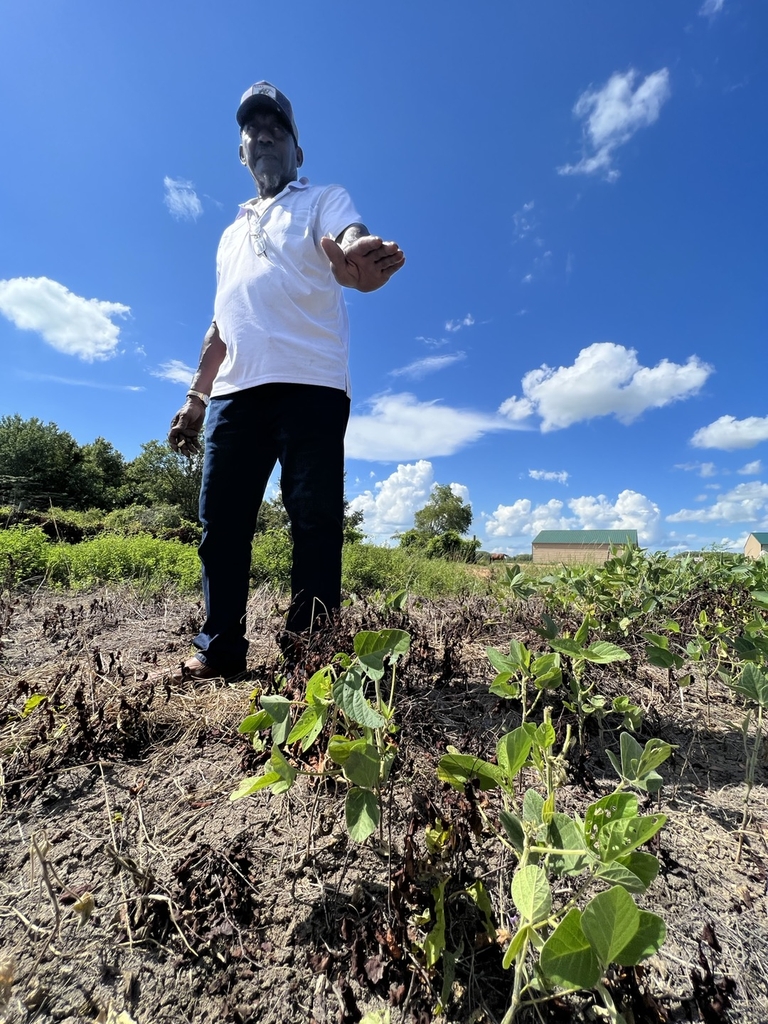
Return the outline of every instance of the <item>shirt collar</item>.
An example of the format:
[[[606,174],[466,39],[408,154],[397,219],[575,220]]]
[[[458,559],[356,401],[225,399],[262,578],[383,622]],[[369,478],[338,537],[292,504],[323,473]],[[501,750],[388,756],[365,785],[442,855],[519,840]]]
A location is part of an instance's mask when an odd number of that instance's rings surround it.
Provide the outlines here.
[[[297,180],[289,182],[283,190],[270,200],[269,204],[270,206],[275,202],[285,196],[291,191],[306,189],[310,183],[308,177],[302,177]],[[236,220],[248,215],[249,210],[254,210],[255,204],[259,201],[259,197],[253,197],[248,200],[240,204]]]

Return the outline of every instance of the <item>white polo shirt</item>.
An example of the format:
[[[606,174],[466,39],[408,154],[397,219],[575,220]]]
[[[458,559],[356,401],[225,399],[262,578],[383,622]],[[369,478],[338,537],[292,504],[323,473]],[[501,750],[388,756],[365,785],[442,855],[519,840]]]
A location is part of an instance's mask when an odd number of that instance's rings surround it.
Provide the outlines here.
[[[290,183],[274,199],[253,199],[241,205],[236,221],[223,232],[217,255],[217,291],[213,316],[227,351],[211,391],[214,398],[262,384],[280,382],[322,385],[350,392],[348,365],[349,323],[342,290],[332,275],[329,262],[319,243],[326,234],[336,238],[346,227],[361,220],[347,191],[339,186],[313,186],[304,178]]]

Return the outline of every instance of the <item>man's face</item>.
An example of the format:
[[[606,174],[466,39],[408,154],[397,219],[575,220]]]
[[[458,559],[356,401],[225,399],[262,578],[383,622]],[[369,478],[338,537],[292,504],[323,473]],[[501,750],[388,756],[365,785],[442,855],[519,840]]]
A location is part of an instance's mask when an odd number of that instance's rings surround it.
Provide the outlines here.
[[[256,183],[260,197],[271,197],[278,194],[289,182],[297,179],[297,168],[303,164],[303,153],[296,143],[287,122],[276,112],[266,107],[256,106],[249,114],[241,129],[240,160],[250,171]]]

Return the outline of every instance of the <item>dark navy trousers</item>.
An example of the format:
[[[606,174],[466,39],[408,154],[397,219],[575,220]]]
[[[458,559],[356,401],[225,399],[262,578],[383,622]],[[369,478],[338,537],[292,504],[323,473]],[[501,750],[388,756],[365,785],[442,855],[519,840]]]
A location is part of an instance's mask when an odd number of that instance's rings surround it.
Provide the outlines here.
[[[285,630],[294,634],[310,628],[316,618],[340,607],[344,493],[344,436],[351,406],[345,391],[321,386],[277,383],[262,385],[211,400],[207,417],[205,455],[199,514],[204,528],[199,552],[202,564],[204,594],[207,617],[201,632],[194,641],[202,660],[223,672],[240,670],[244,665],[248,645],[245,630],[252,542],[258,513],[271,472],[279,461],[282,498],[290,519],[293,542],[292,597]]]

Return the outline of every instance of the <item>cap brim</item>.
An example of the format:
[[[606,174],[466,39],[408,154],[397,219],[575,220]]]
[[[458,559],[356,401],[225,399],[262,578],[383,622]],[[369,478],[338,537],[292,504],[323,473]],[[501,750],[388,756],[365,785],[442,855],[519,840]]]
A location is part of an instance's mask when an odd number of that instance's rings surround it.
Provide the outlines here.
[[[239,126],[242,128],[248,116],[253,109],[259,107],[265,107],[278,114],[293,135],[294,133],[293,127],[279,103],[271,97],[266,95],[256,95],[250,97],[241,104],[237,111],[236,118]]]

